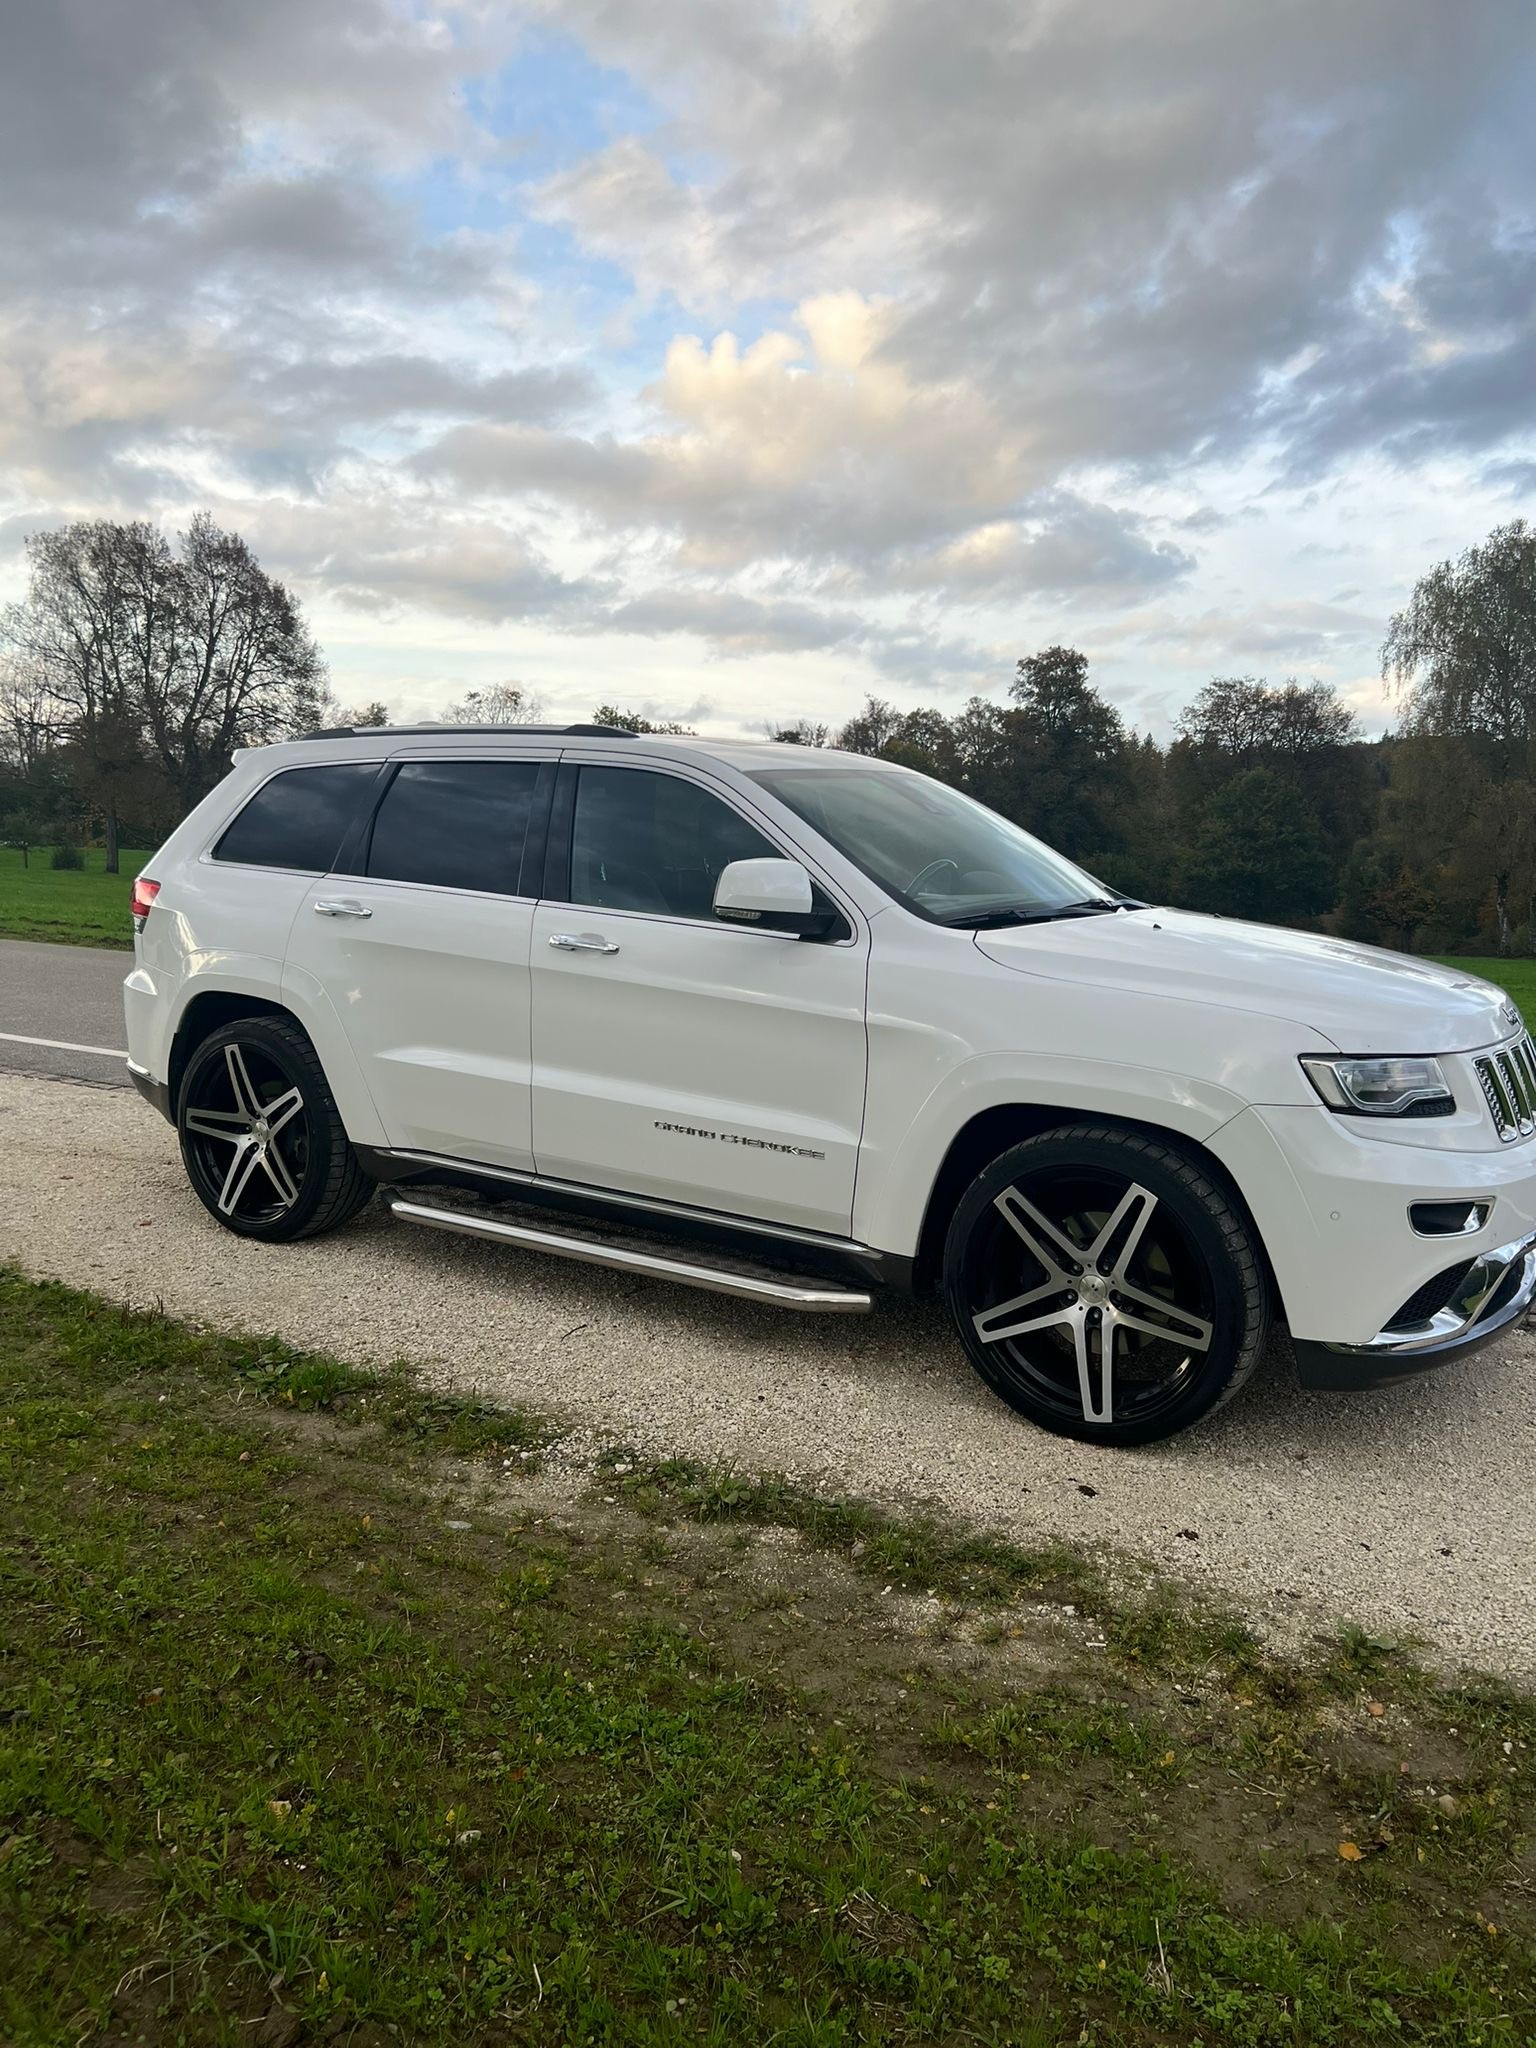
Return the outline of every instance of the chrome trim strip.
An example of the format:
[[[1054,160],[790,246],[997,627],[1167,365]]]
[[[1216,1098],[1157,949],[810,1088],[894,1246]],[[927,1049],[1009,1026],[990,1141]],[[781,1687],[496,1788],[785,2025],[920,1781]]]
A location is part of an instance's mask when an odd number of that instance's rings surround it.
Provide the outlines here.
[[[1494,1121],[1498,1137],[1505,1144],[1536,1134],[1536,1048],[1528,1032],[1524,1032],[1504,1045],[1473,1057],[1473,1068]]]
[[[1410,1331],[1383,1331],[1365,1343],[1328,1343],[1324,1348],[1331,1352],[1376,1357],[1426,1357],[1441,1351],[1453,1352],[1473,1339],[1480,1342],[1526,1317],[1536,1300],[1536,1239],[1536,1235],[1485,1252],[1473,1261],[1450,1303]],[[1512,1297],[1493,1314],[1484,1316],[1485,1307],[1517,1263],[1524,1268]]]
[[[372,1155],[426,1167],[441,1167],[462,1175],[505,1182],[559,1198],[594,1201],[626,1207],[645,1214],[776,1238],[794,1244],[877,1262],[890,1256],[860,1241],[731,1212],[725,1212],[504,1167],[485,1164],[468,1159],[403,1148],[382,1147],[374,1149]]]
[[[867,1293],[719,1270],[620,1247],[578,1239],[454,1211],[438,1209],[397,1199],[391,1202],[392,1213],[403,1221],[538,1251],[611,1269],[670,1280],[678,1284],[803,1312],[867,1313],[872,1305]]]
[[[1453,1240],[1458,1237],[1478,1234],[1487,1224],[1494,1205],[1494,1197],[1465,1198],[1465,1204],[1461,1200],[1437,1197],[1417,1199],[1408,1205],[1409,1226],[1415,1235],[1427,1240]],[[1415,1220],[1415,1211],[1440,1208],[1449,1209],[1464,1206],[1467,1210],[1467,1218],[1454,1230],[1424,1229]]]

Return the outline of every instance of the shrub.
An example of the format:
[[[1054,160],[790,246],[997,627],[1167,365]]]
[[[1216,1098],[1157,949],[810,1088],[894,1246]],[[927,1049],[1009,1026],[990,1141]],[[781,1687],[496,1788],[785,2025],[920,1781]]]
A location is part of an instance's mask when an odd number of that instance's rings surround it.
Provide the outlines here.
[[[82,852],[78,846],[68,843],[59,843],[52,851],[50,865],[55,870],[80,870],[84,864]]]

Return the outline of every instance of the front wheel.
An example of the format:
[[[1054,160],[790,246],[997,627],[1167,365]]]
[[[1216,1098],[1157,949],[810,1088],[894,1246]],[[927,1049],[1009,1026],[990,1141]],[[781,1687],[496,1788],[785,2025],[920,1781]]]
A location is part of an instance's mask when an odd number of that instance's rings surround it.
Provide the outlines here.
[[[272,1242],[291,1241],[335,1228],[368,1202],[374,1185],[357,1162],[315,1049],[297,1025],[281,1017],[263,1015],[242,1019],[213,1032],[191,1054],[179,1090],[177,1125],[184,1165],[195,1192],[214,1218],[233,1233]]]
[[[1011,1149],[984,1170],[959,1203],[945,1242],[945,1295],[963,1345],[980,1375],[1015,1409],[1056,1434],[1123,1447],[1155,1441],[1181,1431],[1235,1394],[1258,1362],[1268,1330],[1268,1289],[1250,1226],[1224,1192],[1188,1156],[1148,1135],[1101,1124],[1048,1131]]]

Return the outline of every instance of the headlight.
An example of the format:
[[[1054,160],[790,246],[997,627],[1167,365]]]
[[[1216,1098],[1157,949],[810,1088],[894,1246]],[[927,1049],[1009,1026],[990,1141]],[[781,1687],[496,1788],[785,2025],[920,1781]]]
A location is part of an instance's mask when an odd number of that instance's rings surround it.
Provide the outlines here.
[[[1337,1113],[1386,1117],[1450,1115],[1455,1111],[1455,1101],[1439,1061],[1432,1057],[1338,1058],[1302,1057],[1301,1064],[1324,1102]]]

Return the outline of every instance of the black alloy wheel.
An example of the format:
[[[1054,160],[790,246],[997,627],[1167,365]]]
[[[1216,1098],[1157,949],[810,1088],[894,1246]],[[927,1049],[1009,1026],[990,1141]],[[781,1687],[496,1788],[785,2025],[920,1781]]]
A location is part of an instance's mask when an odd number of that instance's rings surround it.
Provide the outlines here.
[[[178,1092],[177,1123],[183,1160],[194,1191],[216,1220],[236,1234],[274,1242],[291,1241],[338,1226],[365,1204],[374,1190],[349,1144],[321,1065],[306,1035],[288,1019],[264,1015],[237,1021],[212,1033],[191,1055]]]
[[[1268,1289],[1249,1223],[1195,1159],[1144,1133],[1108,1125],[1081,1125],[1044,1133],[1010,1150],[983,1171],[956,1209],[945,1248],[945,1292],[961,1341],[980,1375],[1015,1409],[1055,1433],[1109,1445],[1140,1445],[1176,1434],[1235,1394],[1262,1354],[1268,1323]]]

